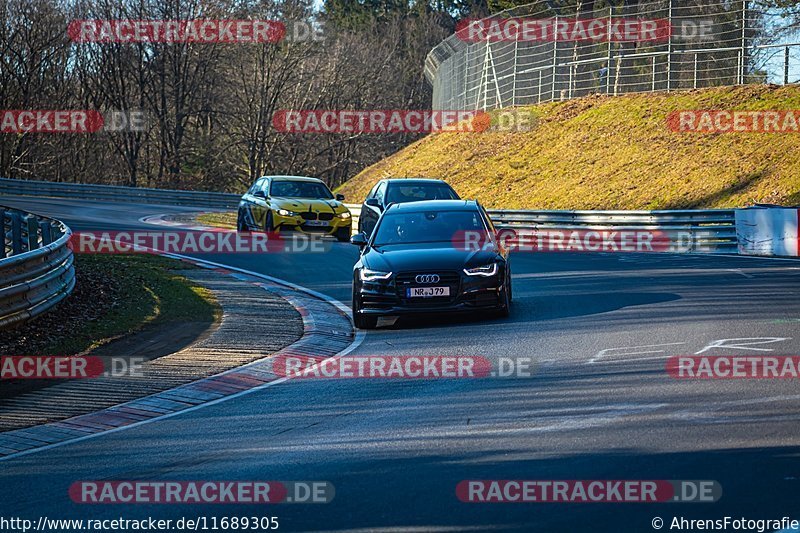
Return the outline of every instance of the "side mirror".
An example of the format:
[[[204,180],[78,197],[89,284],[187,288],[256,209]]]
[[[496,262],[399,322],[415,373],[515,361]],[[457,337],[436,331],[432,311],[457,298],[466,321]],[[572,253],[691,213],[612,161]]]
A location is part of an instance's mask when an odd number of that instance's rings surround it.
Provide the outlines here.
[[[366,200],[365,205],[377,208],[382,211],[382,206],[379,200],[375,198],[370,198]]]
[[[335,197],[336,200],[339,201],[344,201],[345,199],[345,195],[341,194],[336,194]]]
[[[357,245],[360,247],[365,247],[367,244],[367,236],[363,233],[358,233],[352,236],[350,240],[351,244]]]
[[[261,198],[266,198],[266,193],[262,190],[258,190],[253,193],[253,196]]]

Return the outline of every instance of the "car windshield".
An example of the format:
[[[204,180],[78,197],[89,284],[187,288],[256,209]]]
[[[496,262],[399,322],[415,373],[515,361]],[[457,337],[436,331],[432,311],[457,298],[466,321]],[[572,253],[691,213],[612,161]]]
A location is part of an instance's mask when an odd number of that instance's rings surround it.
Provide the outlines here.
[[[306,181],[295,181],[288,180],[284,181],[272,181],[270,189],[270,196],[294,198],[313,198],[332,199],[333,196],[329,189],[322,183]]]
[[[446,184],[432,183],[426,183],[418,184],[390,184],[387,191],[387,203],[402,203],[425,200],[455,199],[459,199],[458,195]]]
[[[489,234],[477,210],[469,211],[442,211],[402,212],[388,213],[382,217],[376,231],[373,246],[379,246],[397,244],[406,244],[440,242],[462,242],[471,240],[485,242]]]

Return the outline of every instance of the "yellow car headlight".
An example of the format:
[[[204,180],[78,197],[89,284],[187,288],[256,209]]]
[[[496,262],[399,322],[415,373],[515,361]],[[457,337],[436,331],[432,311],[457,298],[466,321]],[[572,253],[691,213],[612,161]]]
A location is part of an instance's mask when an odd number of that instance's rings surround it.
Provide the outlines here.
[[[278,208],[277,213],[282,216],[296,216],[299,214],[298,213],[284,209],[279,209]]]
[[[345,212],[339,214],[336,216],[343,219],[347,219],[351,217],[351,213],[349,211],[345,211]]]

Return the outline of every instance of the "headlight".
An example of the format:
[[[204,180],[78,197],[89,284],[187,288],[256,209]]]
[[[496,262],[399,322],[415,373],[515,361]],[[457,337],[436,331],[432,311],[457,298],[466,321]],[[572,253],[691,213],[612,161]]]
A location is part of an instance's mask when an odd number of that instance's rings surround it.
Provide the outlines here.
[[[496,262],[491,264],[469,269],[464,269],[463,272],[469,276],[478,276],[489,277],[495,275],[497,272],[498,266]]]
[[[279,215],[284,216],[297,216],[297,213],[295,212],[284,209],[278,209],[277,211]]]
[[[366,281],[385,280],[391,277],[392,272],[387,272],[371,270],[363,267],[360,271],[360,278],[362,281]]]
[[[344,212],[339,214],[336,216],[343,219],[347,219],[351,217],[351,213],[347,211]]]

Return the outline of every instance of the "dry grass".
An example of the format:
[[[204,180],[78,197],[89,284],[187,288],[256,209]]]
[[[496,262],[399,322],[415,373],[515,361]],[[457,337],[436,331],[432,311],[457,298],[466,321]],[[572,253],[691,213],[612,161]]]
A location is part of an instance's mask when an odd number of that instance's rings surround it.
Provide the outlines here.
[[[434,133],[361,172],[337,190],[354,202],[360,202],[378,178],[416,176],[446,179],[464,198],[477,198],[488,207],[570,209],[664,209],[743,206],[757,201],[793,205],[800,203],[800,133],[747,133],[707,134],[674,133],[666,127],[666,117],[671,111],[689,109],[720,109],[745,110],[800,109],[800,87],[757,86],[718,88],[666,94],[647,94],[616,97],[592,96],[565,102],[543,104],[529,108],[538,116],[538,124],[532,131],[513,133]]]

